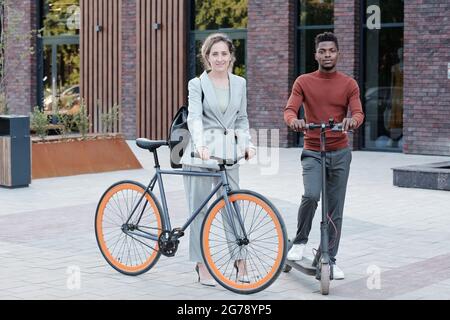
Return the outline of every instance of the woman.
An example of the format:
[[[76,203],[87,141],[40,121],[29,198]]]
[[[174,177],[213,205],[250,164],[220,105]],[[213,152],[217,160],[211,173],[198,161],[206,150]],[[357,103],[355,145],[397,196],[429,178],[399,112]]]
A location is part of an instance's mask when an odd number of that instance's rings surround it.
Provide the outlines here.
[[[188,125],[191,136],[191,140],[181,160],[184,170],[205,172],[219,169],[216,161],[210,159],[211,155],[226,159],[235,159],[241,155],[250,160],[256,154],[256,149],[250,141],[249,125],[247,114],[246,80],[231,73],[232,67],[235,60],[235,49],[230,39],[224,34],[212,34],[204,42],[201,51],[202,59],[205,70],[202,75],[189,81]],[[203,209],[190,226],[190,260],[197,263],[195,269],[198,275],[198,280],[202,285],[215,286],[215,282],[209,273],[203,261],[200,244],[201,228],[207,209]],[[184,176],[184,183],[188,205],[191,213],[195,211],[201,204],[217,182],[217,178]],[[227,171],[231,189],[238,189],[239,179],[238,164]],[[241,273],[245,272],[245,267],[239,268],[241,264],[236,264],[236,269]],[[200,158],[191,158],[191,151],[196,151]]]

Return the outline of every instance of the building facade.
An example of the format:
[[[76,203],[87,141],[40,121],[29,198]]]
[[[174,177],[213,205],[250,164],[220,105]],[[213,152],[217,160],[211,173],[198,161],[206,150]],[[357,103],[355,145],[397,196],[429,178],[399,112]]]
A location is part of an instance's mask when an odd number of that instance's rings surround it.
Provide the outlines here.
[[[447,13],[450,9],[449,1],[389,0],[238,0],[31,0],[27,1],[9,1],[5,30],[11,29],[13,34],[25,35],[39,29],[39,36],[17,37],[4,48],[5,69],[10,68],[5,83],[6,100],[11,113],[26,114],[37,104],[46,109],[57,99],[62,108],[70,108],[80,96],[88,108],[93,132],[102,131],[102,115],[120,105],[121,116],[114,125],[114,130],[123,132],[128,138],[142,137],[165,139],[172,118],[178,107],[187,103],[187,81],[202,72],[198,57],[201,42],[212,32],[223,31],[232,38],[237,50],[237,59],[233,72],[246,77],[248,85],[248,110],[251,127],[259,132],[255,138],[261,145],[275,136],[281,147],[302,146],[302,137],[286,127],[282,114],[296,76],[318,69],[314,57],[314,36],[325,31],[334,31],[339,38],[341,55],[338,69],[355,78],[359,83],[366,119],[364,125],[352,135],[351,143],[354,149],[450,156],[450,35]]]

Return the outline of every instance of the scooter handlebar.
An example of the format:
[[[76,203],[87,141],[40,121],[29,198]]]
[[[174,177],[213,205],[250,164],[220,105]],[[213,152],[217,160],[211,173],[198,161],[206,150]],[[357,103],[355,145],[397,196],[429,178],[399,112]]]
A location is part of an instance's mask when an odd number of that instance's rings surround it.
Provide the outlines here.
[[[344,131],[343,123],[335,123],[331,125],[326,123],[322,124],[308,123],[310,124],[306,124],[306,129],[308,130],[321,129],[322,127],[325,128],[332,129],[330,130],[336,132],[340,132]]]

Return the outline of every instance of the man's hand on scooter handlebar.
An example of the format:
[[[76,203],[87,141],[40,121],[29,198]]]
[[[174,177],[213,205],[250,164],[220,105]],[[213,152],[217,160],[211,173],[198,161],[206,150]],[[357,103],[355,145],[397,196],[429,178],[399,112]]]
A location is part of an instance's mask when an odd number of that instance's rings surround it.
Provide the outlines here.
[[[291,122],[290,126],[292,130],[299,132],[299,131],[303,131],[307,129],[306,123],[304,119],[295,119]]]
[[[357,124],[356,120],[355,120],[352,118],[344,118],[342,124],[342,128],[344,132],[347,132],[356,128]]]

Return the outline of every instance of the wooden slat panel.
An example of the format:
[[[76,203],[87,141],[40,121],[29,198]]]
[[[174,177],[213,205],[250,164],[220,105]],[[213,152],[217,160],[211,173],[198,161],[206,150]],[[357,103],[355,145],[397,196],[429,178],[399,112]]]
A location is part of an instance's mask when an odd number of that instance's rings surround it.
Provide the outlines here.
[[[11,138],[9,137],[0,137],[0,185],[7,186],[12,186],[11,165]]]
[[[165,139],[171,121],[179,106],[186,103],[186,46],[186,8],[187,0],[137,0],[137,23],[142,25],[137,25],[137,69],[136,73],[137,79],[136,115],[139,123],[137,132],[138,136],[154,139]],[[161,23],[161,28],[157,31],[153,27],[153,23]]]
[[[80,40],[80,60],[81,66],[80,87],[81,97],[85,100],[88,110],[91,126],[91,131],[96,132],[104,131],[108,128],[102,128],[101,116],[111,111],[114,105],[120,105],[121,97],[120,89],[121,75],[121,35],[120,22],[121,16],[120,9],[121,0],[80,0],[81,23]],[[121,124],[118,122],[113,124],[113,132],[118,132]],[[103,29],[99,32],[96,31],[97,24]]]
[[[118,31],[117,35],[118,37],[118,48],[120,48],[118,54],[118,59],[117,64],[119,68],[118,69],[118,73],[117,77],[119,85],[118,96],[117,102],[119,103],[122,99],[122,90],[120,90],[121,86],[120,83],[122,72],[122,57],[121,53],[122,43],[122,31],[121,27],[122,23],[117,23],[118,27]],[[121,22],[122,20],[122,16],[121,12],[122,12],[119,8],[118,11],[118,19],[117,21]],[[122,0],[117,0],[117,4],[121,9],[122,5]],[[120,117],[119,119],[119,123],[118,125],[120,129],[122,126],[122,121]]]
[[[99,65],[98,57],[98,53],[99,33],[95,31],[95,27],[98,23],[98,14],[99,0],[93,1],[94,5],[93,12],[93,30],[94,34],[93,53],[93,62],[94,68],[91,70],[93,74],[93,99],[92,104],[90,108],[93,113],[93,120],[94,132],[98,132],[98,127],[99,121],[98,116],[97,101],[99,96],[98,93],[98,63]]]
[[[157,69],[157,52],[156,48],[157,42],[157,36],[158,30],[151,28],[151,35],[152,39],[150,52],[147,53],[151,55],[151,70],[152,70],[150,82],[151,86],[151,103],[147,106],[150,108],[151,116],[149,120],[149,127],[146,128],[146,135],[153,139],[156,135],[157,131],[156,123],[157,109],[158,108],[157,101],[157,82],[158,78]],[[150,24],[157,23],[157,0],[151,1],[152,5],[151,12]]]
[[[167,77],[168,75],[167,82],[167,108],[166,131],[168,130],[169,120],[173,118],[173,86],[174,82],[173,71],[173,48],[174,50],[173,41],[173,4],[174,0],[168,0],[167,17],[168,17],[167,26],[167,34],[168,38],[167,40],[168,44],[167,51]]]
[[[115,102],[113,96],[113,81],[108,80],[113,78],[113,73],[115,65],[114,64],[112,58],[113,57],[111,48],[112,48],[114,43],[113,38],[113,26],[115,22],[112,15],[113,9],[114,1],[109,1],[107,8],[108,15],[107,32],[107,66],[107,78],[106,76],[107,82],[107,100],[108,106],[114,105]],[[117,126],[114,127],[114,132],[117,132]]]
[[[139,134],[145,137],[150,137],[149,134],[148,129],[150,126],[152,116],[151,111],[151,102],[153,98],[153,93],[151,85],[151,76],[155,66],[152,66],[151,52],[152,44],[154,37],[152,33],[151,19],[150,19],[152,12],[153,7],[153,3],[148,1],[141,1],[146,4],[145,10],[142,11],[142,15],[144,15],[142,21],[143,27],[142,25],[141,29],[143,33],[143,40],[145,44],[143,54],[140,58],[141,62],[145,64],[145,68],[146,72],[140,76],[143,82],[142,88],[144,91],[142,94],[143,99],[140,107],[143,111],[144,117],[142,120],[142,129]]]

